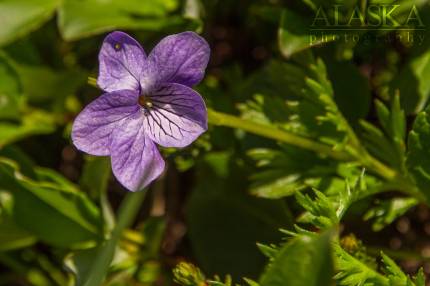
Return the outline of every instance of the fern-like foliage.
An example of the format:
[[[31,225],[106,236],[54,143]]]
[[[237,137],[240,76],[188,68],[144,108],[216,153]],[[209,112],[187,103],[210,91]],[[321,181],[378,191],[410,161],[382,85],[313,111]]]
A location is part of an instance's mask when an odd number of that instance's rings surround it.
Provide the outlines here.
[[[368,264],[356,257],[356,256],[349,253],[338,244],[334,245],[337,267],[339,272],[334,277],[340,285],[349,286],[425,286],[425,277],[421,268],[417,275],[414,279],[413,279],[404,273],[398,265],[389,257],[383,253],[381,253],[383,267],[384,273],[380,273]]]
[[[338,281],[340,285],[349,286],[390,286],[389,279],[345,251],[339,244],[335,244],[334,248],[336,257],[336,264],[338,271],[334,278]]]
[[[342,186],[339,186],[338,190],[330,194],[326,194],[318,190],[314,189],[314,197],[312,198],[307,194],[303,194],[300,192],[296,192],[296,200],[306,211],[298,220],[299,223],[308,223],[320,229],[327,229],[332,227],[338,225],[340,221],[352,203],[361,198],[369,191],[366,184],[364,170],[356,180],[352,186],[347,179]]]
[[[379,124],[380,127],[363,120],[360,122],[364,132],[362,134],[365,145],[372,154],[373,155],[385,162],[403,174],[406,174],[405,156],[406,148],[405,142],[406,134],[406,118],[404,112],[401,108],[400,103],[400,97],[397,93],[394,97],[391,104],[391,110],[385,104],[378,100],[375,101],[375,106]]]

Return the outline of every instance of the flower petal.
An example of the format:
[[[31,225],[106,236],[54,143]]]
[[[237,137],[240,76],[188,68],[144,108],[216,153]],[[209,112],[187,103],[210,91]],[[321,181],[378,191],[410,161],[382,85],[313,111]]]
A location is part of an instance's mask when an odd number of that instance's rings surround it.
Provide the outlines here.
[[[158,44],[152,51],[148,57],[148,65],[147,69],[144,73],[144,77],[156,77],[156,82],[159,83],[167,82],[172,83],[179,83],[190,87],[200,82],[204,75],[205,70],[209,60],[210,52],[209,46],[205,39],[193,32],[184,32],[177,34],[168,36],[161,40]]]
[[[111,149],[111,158],[113,173],[119,182],[130,191],[139,191],[148,185],[154,180],[161,175],[164,169],[165,163],[160,154],[156,146],[144,132],[142,113],[138,112],[132,116],[123,120],[118,128],[114,131]]]
[[[192,143],[199,136],[207,130],[207,111],[203,99],[197,92],[186,86],[180,84],[173,83],[162,85],[151,94],[150,99],[152,103],[152,108],[146,112],[145,121],[145,129],[149,137],[155,142],[164,147],[184,147]]]
[[[139,80],[146,58],[146,54],[138,42],[125,33],[117,31],[109,34],[105,39],[99,54],[99,75],[97,83],[104,90],[109,92],[117,90],[128,89],[135,90],[139,90]]]
[[[72,131],[72,140],[75,146],[80,150],[93,155],[106,156],[110,154],[111,133],[116,127],[119,121],[140,109],[137,103],[138,93],[133,91],[123,90],[104,94],[86,106],[82,112],[78,115],[73,124]]]

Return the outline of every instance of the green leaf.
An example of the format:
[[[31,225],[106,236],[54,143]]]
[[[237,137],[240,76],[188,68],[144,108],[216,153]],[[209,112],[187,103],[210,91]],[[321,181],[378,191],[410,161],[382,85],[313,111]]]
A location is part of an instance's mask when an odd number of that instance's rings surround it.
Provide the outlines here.
[[[0,188],[10,191],[13,196],[13,206],[11,215],[14,220],[19,226],[33,234],[41,240],[47,243],[60,247],[72,247],[80,243],[96,240],[101,238],[101,227],[102,221],[100,213],[96,207],[84,194],[74,190],[66,189],[60,184],[53,182],[39,182],[31,180],[23,176],[19,171],[16,165],[5,159],[0,159],[0,173],[3,179],[0,183]]]
[[[420,268],[417,275],[416,276],[414,280],[416,281],[414,281],[416,285],[417,286],[425,286],[426,281],[425,276],[423,269],[424,268]]]
[[[335,245],[336,261],[336,269],[338,269],[338,272],[335,277],[336,280],[339,281],[340,285],[351,286],[359,286],[363,285],[368,286],[376,285],[381,286],[389,286],[389,279],[385,277],[370,267],[347,252],[343,249],[337,244]]]
[[[35,167],[35,171],[37,175],[38,180],[45,183],[50,183],[54,184],[57,188],[61,188],[62,190],[71,192],[75,192],[77,191],[77,187],[60,174],[54,170],[49,168],[37,167]]]
[[[50,114],[43,112],[39,111],[35,111],[25,115],[24,116],[21,123],[3,122],[0,121],[0,147],[14,142],[22,139],[28,136],[39,134],[47,134],[55,131],[55,127],[54,118]]]
[[[0,17],[1,21],[0,38],[0,46],[13,41],[18,38],[23,36],[32,31],[35,30],[52,16],[61,0],[2,0],[0,3]]]
[[[197,184],[188,203],[186,211],[190,239],[192,248],[199,264],[208,275],[218,274],[222,276],[230,273],[236,281],[244,276],[252,278],[262,270],[265,260],[255,244],[257,242],[277,242],[281,239],[281,235],[276,229],[291,225],[288,210],[283,201],[273,201],[258,199],[247,194],[247,189],[243,182],[246,180],[240,170],[229,160],[230,156],[226,153],[212,153],[205,158],[205,162],[201,162],[198,168],[200,172]],[[226,166],[225,174],[217,174],[216,170],[222,166]]]
[[[9,218],[5,217],[0,217],[0,251],[7,251],[27,247],[32,245],[38,240],[34,235],[20,227]]]
[[[331,173],[336,174],[336,164],[333,164],[327,160],[320,158],[314,153],[295,147],[283,145],[281,150],[275,150],[259,148],[250,150],[248,154],[251,158],[257,161],[258,171],[251,178],[253,182],[251,186],[251,192],[260,197],[274,199],[292,195],[296,192],[312,184],[316,178]],[[321,168],[320,165],[325,165],[325,168]]]
[[[178,4],[176,0],[157,0],[151,1],[129,0],[118,1],[112,0],[103,1],[101,0],[83,0],[79,1],[73,0],[64,0],[62,5],[59,10],[59,29],[64,39],[68,40],[72,40],[97,34],[116,29],[158,29],[168,23],[179,19],[174,17],[167,17],[168,13],[177,8]]]
[[[374,219],[372,226],[373,231],[379,231],[407,212],[411,208],[417,205],[418,201],[414,198],[394,198],[389,200],[381,202],[376,206],[372,208],[365,214],[364,219],[367,220]]]
[[[325,194],[314,189],[315,195],[315,200],[312,200],[309,195],[304,195],[298,191],[296,194],[296,201],[308,212],[306,218],[299,218],[299,222],[309,222],[320,229],[327,229],[334,226],[339,223],[339,219],[337,216],[336,209],[333,203]],[[347,206],[344,207],[347,208]]]
[[[0,157],[5,157],[17,163],[19,166],[20,171],[27,177],[28,177],[32,179],[37,179],[37,177],[36,173],[34,169],[35,165],[31,158],[19,148],[13,145],[9,145],[2,148],[0,148]]]
[[[280,25],[278,32],[278,41],[281,53],[288,58],[294,54],[309,48],[313,46],[318,45],[323,43],[321,36],[317,37],[318,33],[310,33],[311,22],[307,21],[307,18],[287,9],[284,9],[281,16]],[[336,40],[332,35],[327,35],[325,42]]]
[[[113,228],[115,223],[115,219],[113,211],[108,199],[107,192],[108,185],[109,179],[111,175],[111,166],[109,157],[105,157],[85,156],[85,162],[80,180],[80,185],[85,192],[92,198],[100,201],[101,208],[103,217],[105,222],[105,231],[111,231]]]
[[[86,81],[88,76],[87,72],[80,69],[60,70],[55,70],[45,66],[38,66],[28,65],[12,61],[11,64],[14,68],[19,76],[22,85],[23,91],[30,103],[43,103],[48,101],[59,102],[60,100],[64,101],[66,97],[74,93],[79,86],[83,85]]]
[[[85,277],[89,276],[91,268],[91,264],[101,247],[94,247],[96,248],[85,249],[76,251],[68,255],[64,260],[64,264],[67,270],[74,274],[75,284],[78,285],[82,285]]]
[[[407,159],[406,163],[408,171],[412,176],[416,184],[422,193],[424,194],[428,201],[430,201],[430,191],[429,187],[430,181],[430,113],[430,106],[426,110],[419,113],[414,122],[412,131],[409,133]]]
[[[88,156],[84,159],[86,160],[80,180],[80,184],[85,191],[90,194],[95,198],[99,197],[102,194],[106,193],[111,172],[110,157],[100,157]]]
[[[260,286],[260,284],[248,278],[243,278],[244,280],[248,285],[249,286]]]
[[[398,170],[402,174],[406,173],[405,162],[405,156],[406,148],[405,144],[406,130],[406,121],[405,114],[400,105],[400,97],[396,94],[392,100],[390,111],[381,101],[377,100],[375,102],[376,111],[381,129],[374,125],[365,121],[360,122],[363,129],[362,136],[365,139],[364,142],[370,153]]]
[[[320,235],[310,236],[300,235],[292,239],[282,247],[276,257],[270,263],[266,270],[260,279],[261,286],[283,286],[287,285],[292,286],[328,286],[333,284],[332,280],[333,270],[333,262],[331,256],[331,239],[332,233],[329,231]]]
[[[18,76],[11,66],[9,64],[6,58],[0,55],[0,119],[19,119],[19,105],[21,97],[21,88]]]
[[[390,285],[398,286],[402,285],[413,286],[412,282],[410,279],[400,268],[392,259],[383,253],[381,253],[382,258],[384,263],[386,272],[390,281]]]
[[[392,90],[399,90],[401,95],[402,105],[408,114],[421,111],[425,107],[430,95],[430,81],[428,80],[430,77],[430,49],[428,51],[410,60],[407,65],[403,68],[393,80],[391,86]]]
[[[341,62],[333,60],[332,57],[327,57],[325,60],[328,72],[328,76],[333,84],[334,94],[334,98],[342,114],[352,123],[356,123],[357,120],[367,116],[370,106],[371,93],[368,79],[364,77],[353,63],[349,62]]]

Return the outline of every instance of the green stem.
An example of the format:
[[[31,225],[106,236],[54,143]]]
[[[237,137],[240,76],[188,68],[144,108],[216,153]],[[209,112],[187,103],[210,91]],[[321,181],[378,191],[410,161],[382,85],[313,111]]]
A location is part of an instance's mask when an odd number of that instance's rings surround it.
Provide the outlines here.
[[[257,123],[246,120],[230,115],[218,112],[208,108],[208,114],[209,122],[214,125],[241,129],[248,132],[268,138],[274,139],[283,142],[309,150],[340,160],[344,160],[347,161],[353,159],[349,153],[336,151],[332,147],[292,133],[269,126]]]
[[[417,197],[421,202],[424,198],[415,190],[416,188],[408,181],[403,178],[394,170],[385,165],[373,157],[364,150],[365,155],[352,152],[334,150],[331,146],[311,140],[311,139],[300,136],[287,131],[276,128],[266,125],[242,119],[238,117],[208,109],[208,113],[209,123],[218,126],[222,126],[240,129],[254,134],[273,139],[292,145],[322,154],[341,161],[358,161],[366,168],[374,172],[388,181],[397,184],[403,188],[399,190]],[[353,138],[358,142],[355,147],[360,147],[358,138]]]
[[[367,155],[362,158],[358,158],[363,164],[363,165],[377,173],[386,179],[390,181],[395,179],[398,177],[398,173],[394,170],[390,168],[376,159],[370,155],[369,155],[366,150],[366,154]]]
[[[89,275],[83,279],[84,283],[81,285],[88,286],[97,286],[101,285],[107,274],[115,252],[115,249],[122,234],[122,232],[132,224],[145,197],[146,189],[138,192],[132,192],[128,193],[119,208],[116,225],[111,234],[110,239],[106,241],[103,245],[101,245],[92,264],[91,269],[88,271]]]

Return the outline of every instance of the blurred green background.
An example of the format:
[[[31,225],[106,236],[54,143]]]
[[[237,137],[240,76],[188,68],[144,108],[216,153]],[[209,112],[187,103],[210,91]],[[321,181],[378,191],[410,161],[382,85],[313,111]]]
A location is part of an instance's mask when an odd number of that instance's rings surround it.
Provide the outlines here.
[[[322,33],[310,30],[318,7],[329,9],[340,4],[343,12],[381,1],[256,0],[252,1],[186,0],[0,0],[0,285],[81,285],[88,277],[97,248],[112,229],[114,215],[127,192],[111,175],[109,159],[86,156],[74,148],[70,140],[71,123],[82,108],[102,93],[88,82],[88,77],[97,78],[98,52],[105,35],[112,30],[123,30],[137,39],[148,53],[166,35],[187,30],[197,31],[209,42],[212,52],[205,79],[197,88],[211,109],[279,128],[331,145],[342,146],[342,123],[351,126],[372,155],[399,172],[405,169],[404,130],[410,130],[416,114],[425,109],[430,92],[430,38],[427,30],[376,29],[354,33],[359,39],[346,41],[339,31],[324,31],[325,35],[338,35],[339,39],[311,48],[310,40],[320,37]],[[238,283],[244,276],[257,281],[268,260],[256,244],[280,244],[285,236],[279,229],[291,229],[302,211],[293,195],[295,191],[315,187],[329,194],[346,179],[360,176],[362,165],[353,163],[351,168],[309,151],[235,129],[215,126],[218,122],[210,122],[209,131],[190,147],[182,150],[162,149],[168,165],[165,174],[151,186],[132,227],[124,232],[118,245],[105,285],[173,285],[172,269],[182,260],[198,265],[207,276],[230,274]],[[415,273],[420,266],[430,274],[430,211],[426,204],[390,193],[383,193],[361,199],[347,212],[341,227],[343,235],[353,233],[368,245],[369,255],[378,255],[379,249],[390,251],[407,273]],[[406,122],[399,142],[389,131],[381,135],[388,143],[381,139],[373,140],[361,122],[365,120],[380,127],[374,99],[390,107],[396,92],[400,95],[400,107],[406,112]],[[346,121],[316,120],[326,113],[318,100],[303,96],[307,78],[325,77],[332,86],[335,106]],[[395,19],[406,19],[415,4],[425,28],[430,20],[430,9],[428,1],[384,1],[399,4],[402,9],[396,10]],[[421,161],[425,171],[430,164],[425,150],[409,160]],[[323,59],[326,68],[312,71],[307,67]],[[429,194],[427,181],[416,179],[424,194]],[[370,173],[368,185],[380,182],[378,175]],[[403,188],[391,183],[391,189]]]

